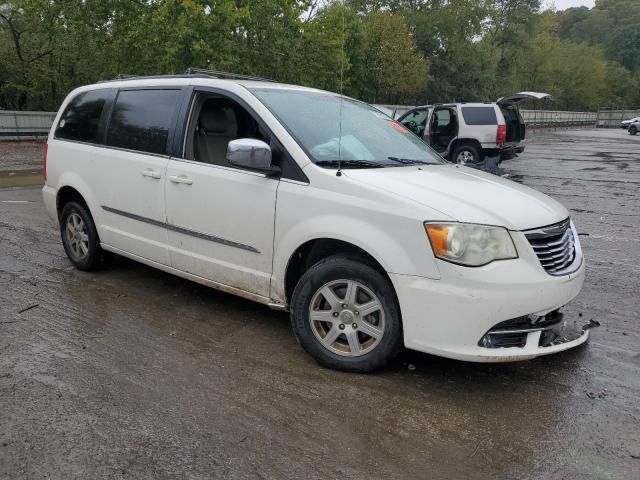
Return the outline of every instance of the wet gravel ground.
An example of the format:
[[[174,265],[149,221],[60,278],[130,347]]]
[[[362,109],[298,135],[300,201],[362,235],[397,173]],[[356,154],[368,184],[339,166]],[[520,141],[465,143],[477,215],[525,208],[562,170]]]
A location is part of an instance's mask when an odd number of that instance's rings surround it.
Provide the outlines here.
[[[319,368],[296,344],[285,314],[180,279],[121,258],[108,270],[92,274],[75,271],[66,259],[55,229],[45,216],[38,188],[0,189],[0,478],[183,478],[276,479],[379,478],[480,479],[639,479],[640,471],[640,137],[631,137],[621,130],[584,130],[533,134],[524,155],[502,165],[516,180],[553,195],[571,209],[589,265],[585,287],[566,312],[601,322],[586,346],[545,358],[508,365],[474,365],[407,351],[395,366],[375,375],[346,374]]]

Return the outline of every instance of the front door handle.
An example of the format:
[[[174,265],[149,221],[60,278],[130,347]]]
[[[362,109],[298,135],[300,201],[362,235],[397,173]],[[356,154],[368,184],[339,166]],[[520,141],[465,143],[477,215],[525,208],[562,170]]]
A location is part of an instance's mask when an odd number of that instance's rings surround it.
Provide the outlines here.
[[[191,179],[183,175],[171,175],[170,177],[169,175],[169,179],[172,183],[179,184],[183,184],[190,185],[194,182]]]
[[[143,169],[141,172],[142,176],[155,179],[160,179],[162,175],[158,172],[150,168],[146,168],[148,169]]]

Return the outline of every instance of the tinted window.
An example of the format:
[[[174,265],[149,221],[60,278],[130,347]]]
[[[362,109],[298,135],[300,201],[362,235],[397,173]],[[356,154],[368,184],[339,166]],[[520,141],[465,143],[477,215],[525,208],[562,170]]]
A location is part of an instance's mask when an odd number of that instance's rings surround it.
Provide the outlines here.
[[[79,94],[73,98],[66,108],[55,131],[55,137],[65,139],[95,143],[102,143],[100,138],[99,127],[100,120],[104,105],[109,95],[109,89],[102,89],[84,92]]]
[[[493,106],[487,106],[485,107],[462,107],[462,113],[464,120],[467,125],[497,125],[497,117]]]
[[[130,90],[119,92],[112,115],[107,136],[107,145],[150,153],[167,154],[167,143],[170,126],[174,113],[178,106],[179,90]]]

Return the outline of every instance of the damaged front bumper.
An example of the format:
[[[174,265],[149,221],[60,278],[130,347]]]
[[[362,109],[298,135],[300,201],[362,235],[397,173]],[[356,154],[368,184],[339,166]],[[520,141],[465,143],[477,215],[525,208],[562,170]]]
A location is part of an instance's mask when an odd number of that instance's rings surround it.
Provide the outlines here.
[[[477,362],[507,362],[528,359],[569,349],[585,342],[589,335],[588,327],[583,329],[579,322],[562,316],[558,310],[577,296],[584,282],[585,265],[581,255],[576,257],[569,274],[558,276],[547,274],[522,233],[511,232],[520,257],[514,260],[498,261],[482,267],[467,268],[439,261],[441,278],[437,280],[421,277],[389,274],[396,290],[402,312],[404,341],[406,348],[455,359]]]
[[[490,329],[479,341],[478,346],[486,348],[498,348],[525,347],[528,341],[538,338],[538,346],[547,347],[572,341],[577,339],[591,326],[588,324],[581,327],[575,321],[569,322],[559,310],[555,310],[543,316],[529,315],[501,322]],[[531,335],[539,331],[540,335]]]
[[[489,349],[518,348],[522,349],[522,353],[529,351],[535,356],[540,355],[540,348],[545,349],[542,353],[551,353],[576,346],[586,341],[589,335],[589,329],[599,324],[592,322],[581,325],[579,321],[567,319],[559,310],[555,310],[543,316],[529,315],[501,322],[492,328],[477,342],[480,347]],[[554,350],[546,350],[551,347],[560,347]]]

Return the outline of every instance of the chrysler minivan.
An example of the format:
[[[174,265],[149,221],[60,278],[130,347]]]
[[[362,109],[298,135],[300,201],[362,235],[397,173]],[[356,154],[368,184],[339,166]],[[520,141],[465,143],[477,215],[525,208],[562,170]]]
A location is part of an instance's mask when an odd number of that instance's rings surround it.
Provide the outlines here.
[[[565,207],[535,190],[477,170],[448,163],[408,129],[367,104],[329,92],[211,72],[192,72],[179,76],[121,78],[75,89],[63,102],[50,132],[44,162],[44,202],[51,217],[59,224],[62,243],[71,263],[81,271],[99,269],[111,252],[188,279],[289,312],[298,343],[323,366],[350,371],[370,372],[389,363],[403,347],[459,360],[494,362],[521,360],[565,350],[585,342],[589,331],[570,331],[560,309],[580,292],[586,268],[576,230]]]

